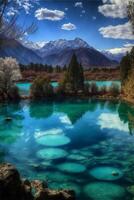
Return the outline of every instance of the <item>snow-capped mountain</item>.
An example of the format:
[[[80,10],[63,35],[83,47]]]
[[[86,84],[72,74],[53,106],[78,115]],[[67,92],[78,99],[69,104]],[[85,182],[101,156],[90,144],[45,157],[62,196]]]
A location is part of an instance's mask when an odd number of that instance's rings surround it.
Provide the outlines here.
[[[124,55],[125,57],[126,53],[127,52],[117,53],[111,53],[110,51],[106,50],[100,52],[103,54],[108,58],[112,60],[114,60],[118,62],[120,62]]]
[[[87,42],[86,42],[83,40],[79,38],[76,38],[73,40],[60,39],[55,41],[46,42],[42,48],[38,49],[37,53],[41,56],[43,57],[57,52],[57,53],[62,51],[66,49],[72,49],[87,48],[92,48],[94,47],[90,47]]]
[[[16,58],[18,62],[22,64],[37,63],[42,63],[42,60],[33,50],[26,47],[19,42],[15,40],[8,40],[7,44],[1,48],[0,49],[0,57],[11,57]]]
[[[134,45],[133,43],[131,44],[128,43],[126,44],[122,47],[118,48],[109,49],[101,51],[101,53],[102,53],[107,57],[110,59],[115,60],[119,62],[121,61],[122,57],[126,55],[128,51],[129,53]]]
[[[20,42],[23,43],[21,44],[28,48],[31,49],[35,50],[40,49],[44,46],[46,46],[44,45],[48,43],[44,41],[35,42],[29,41],[24,41]]]
[[[83,40],[79,38],[75,38],[74,40],[68,40],[62,39],[54,41],[46,42],[32,43],[34,42],[24,42],[23,44],[17,41],[15,42],[15,46],[10,45],[2,48],[1,50],[0,48],[0,56],[2,57],[11,56],[17,59],[19,63],[25,64],[29,64],[30,62],[37,63],[41,63],[55,66],[57,65],[64,66],[65,64],[68,65],[73,54],[75,53],[77,57],[79,62],[83,65],[84,68],[94,67],[111,67],[116,65],[117,63],[107,57],[99,51],[92,47],[86,42]]]

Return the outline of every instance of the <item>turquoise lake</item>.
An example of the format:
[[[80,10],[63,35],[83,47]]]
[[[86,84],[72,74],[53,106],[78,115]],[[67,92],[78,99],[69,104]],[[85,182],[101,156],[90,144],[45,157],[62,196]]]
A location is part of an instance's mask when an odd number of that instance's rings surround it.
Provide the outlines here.
[[[21,82],[23,83],[18,83],[16,84],[19,89],[21,95],[29,95],[30,91],[30,86],[31,88],[32,83],[26,82]],[[53,82],[51,83],[53,87],[57,87],[58,85],[58,83],[57,82]]]
[[[81,100],[74,100],[59,102],[36,102],[22,101],[18,104],[0,104],[0,162],[9,162],[15,165],[18,169],[22,177],[33,179],[47,180],[50,188],[58,189],[63,188],[70,189],[74,189],[77,195],[77,200],[132,200],[131,194],[127,192],[127,187],[134,185],[134,138],[133,134],[134,122],[134,108],[125,103],[91,100]],[[6,117],[11,117],[12,121],[5,121]]]
[[[29,95],[31,84],[32,83],[26,82],[21,82],[23,83],[18,83],[16,84],[18,87],[20,91],[20,94],[23,95]],[[95,82],[99,88],[100,87],[105,86],[110,87],[111,84],[114,83],[120,86],[120,81],[86,81],[86,83],[90,83],[88,84]],[[53,82],[51,83],[53,87],[58,87],[58,82]]]

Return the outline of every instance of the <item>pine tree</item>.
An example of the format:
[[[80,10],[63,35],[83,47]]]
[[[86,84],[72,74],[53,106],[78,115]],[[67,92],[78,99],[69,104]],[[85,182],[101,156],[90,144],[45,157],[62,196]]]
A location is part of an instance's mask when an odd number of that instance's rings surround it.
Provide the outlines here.
[[[76,94],[78,91],[79,90],[83,90],[84,86],[84,76],[83,69],[81,65],[81,64],[78,63],[77,58],[75,54],[73,54],[73,55],[70,62],[67,72],[65,75],[65,77],[64,82],[66,86],[64,87],[68,86],[70,90],[75,92]]]
[[[131,57],[128,52],[127,55],[122,58],[120,65],[120,72],[122,84],[124,84],[127,79],[131,69],[131,61],[130,57]]]

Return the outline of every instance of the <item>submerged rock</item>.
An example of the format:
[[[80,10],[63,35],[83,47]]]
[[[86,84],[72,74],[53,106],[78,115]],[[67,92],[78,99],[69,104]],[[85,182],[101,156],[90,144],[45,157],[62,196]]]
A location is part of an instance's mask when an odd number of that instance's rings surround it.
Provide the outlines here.
[[[5,121],[8,122],[12,121],[12,117],[7,117],[6,116]]]
[[[83,165],[76,162],[77,163],[71,162],[65,162],[67,163],[59,164],[57,167],[58,169],[62,171],[64,171],[70,173],[81,173],[85,171],[86,169],[87,168]]]
[[[42,145],[53,147],[56,147],[66,145],[69,143],[70,143],[70,139],[66,136],[62,135],[47,135],[45,136],[41,136],[43,137],[36,138],[37,143],[41,144]]]
[[[48,189],[47,183],[45,182],[40,181],[36,180],[30,182],[29,180],[25,179],[21,179],[19,173],[15,167],[10,164],[1,164],[0,167],[0,199],[3,200],[75,200],[75,193],[71,190],[61,190],[55,191],[57,190],[52,190]],[[34,192],[34,193],[32,192],[33,190]]]
[[[134,196],[134,185],[130,185],[132,186],[127,187],[127,191]]]
[[[84,191],[87,196],[93,200],[112,200],[116,199],[121,200],[125,199],[126,192],[124,188],[121,186],[116,184],[105,182],[95,182],[91,183],[86,186],[85,185]]]
[[[58,191],[46,189],[47,190],[42,190],[35,194],[35,200],[75,200],[75,196],[73,191],[69,190],[64,190]]]
[[[46,149],[42,149],[37,152],[37,157],[41,158],[42,159],[50,160],[62,158],[67,156],[67,152],[65,150],[58,148],[44,148]]]
[[[90,175],[99,180],[113,181],[116,180],[120,179],[123,175],[123,172],[119,169],[114,167],[106,166],[98,166],[100,167],[96,167],[90,170],[89,173]]]

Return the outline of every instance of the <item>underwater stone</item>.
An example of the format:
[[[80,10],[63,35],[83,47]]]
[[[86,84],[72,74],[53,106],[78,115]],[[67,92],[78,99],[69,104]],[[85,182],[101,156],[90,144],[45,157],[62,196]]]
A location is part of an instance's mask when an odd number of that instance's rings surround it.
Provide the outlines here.
[[[21,179],[19,173],[15,167],[10,164],[1,164],[0,167],[0,199],[3,200],[48,200],[75,200],[75,192],[71,190],[53,190],[49,189],[46,182],[37,180],[32,181],[32,182],[26,179]]]
[[[81,161],[82,160],[86,160],[86,157],[79,154],[70,154],[68,157],[68,159],[76,160]]]
[[[37,152],[37,157],[39,157],[39,158],[48,160],[57,159],[64,157],[68,156],[67,155],[67,152],[66,151],[59,148],[44,148],[46,149],[42,149]]]
[[[106,200],[123,199],[123,198],[125,195],[125,189],[122,187],[118,185],[112,183],[102,182],[93,182],[95,183],[91,183],[86,186],[85,185],[84,191],[86,195],[90,198],[94,200]]]
[[[120,169],[112,167],[107,166],[104,166],[100,167],[96,167],[90,170],[89,173],[90,175],[99,180],[103,180],[112,181],[119,179],[123,176],[123,173]]]
[[[132,186],[127,187],[127,191],[134,196],[134,185],[130,185]]]
[[[80,187],[76,184],[72,182],[68,181],[70,182],[65,181],[67,182],[59,182],[61,183],[54,182],[50,184],[50,188],[57,190],[58,189],[72,190],[75,191],[76,194],[79,195],[81,191]]]
[[[48,135],[46,136],[40,137],[36,139],[37,143],[48,146],[60,146],[68,144],[70,141],[71,140],[67,137],[63,135]]]
[[[12,118],[11,117],[7,117],[6,116],[5,121],[8,122],[12,121]]]
[[[86,169],[87,168],[83,165],[78,163],[69,162],[68,162],[58,165],[58,169],[62,171],[64,171],[70,173],[80,173],[85,171]]]
[[[66,183],[74,180],[76,178],[71,175],[66,174],[58,171],[53,171],[53,173],[50,172],[52,171],[48,172],[45,172],[46,177],[46,181],[47,179],[50,183],[54,183],[55,189],[57,185],[58,186],[57,184],[59,184],[60,189],[61,188],[63,187],[60,187],[60,184],[63,185],[61,184]],[[53,188],[52,186],[51,188]]]

